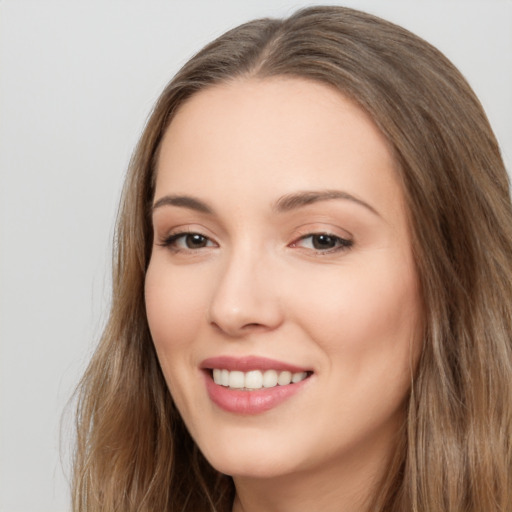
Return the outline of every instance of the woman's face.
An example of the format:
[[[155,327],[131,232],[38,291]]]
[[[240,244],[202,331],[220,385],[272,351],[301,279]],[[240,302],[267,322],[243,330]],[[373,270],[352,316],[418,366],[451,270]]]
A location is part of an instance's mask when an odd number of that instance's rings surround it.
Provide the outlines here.
[[[236,477],[272,477],[324,470],[342,471],[365,467],[370,473],[383,465],[394,446],[420,345],[421,306],[406,211],[393,157],[385,139],[363,110],[326,85],[295,78],[277,78],[265,80],[243,79],[200,91],[181,107],[164,136],[159,156],[153,212],[154,244],[145,287],[148,321],[162,370],[173,398],[193,438],[214,468]]]

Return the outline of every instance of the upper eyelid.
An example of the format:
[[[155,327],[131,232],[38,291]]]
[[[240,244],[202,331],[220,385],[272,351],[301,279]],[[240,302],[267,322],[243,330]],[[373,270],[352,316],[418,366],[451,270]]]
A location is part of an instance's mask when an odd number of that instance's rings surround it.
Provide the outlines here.
[[[172,238],[178,239],[189,235],[198,235],[203,237],[208,240],[216,243],[213,237],[196,230],[178,230],[176,231],[172,231],[163,237],[161,238],[164,240],[168,240]]]
[[[177,235],[198,234],[207,238],[211,239],[215,239],[217,235],[212,234],[211,230],[201,225],[189,224],[183,224],[170,228],[162,229],[158,229],[157,226],[154,226],[153,230],[156,237],[160,232],[161,234],[158,238],[165,239]]]
[[[298,237],[297,240],[299,240],[315,236],[324,235],[341,240],[350,241],[352,241],[352,239],[353,238],[340,235],[327,231],[314,231],[316,232],[307,233]]]
[[[299,226],[295,231],[296,239],[309,236],[323,234],[347,240],[352,240],[353,242],[354,237],[351,232],[336,225],[329,223],[324,223],[310,223]]]

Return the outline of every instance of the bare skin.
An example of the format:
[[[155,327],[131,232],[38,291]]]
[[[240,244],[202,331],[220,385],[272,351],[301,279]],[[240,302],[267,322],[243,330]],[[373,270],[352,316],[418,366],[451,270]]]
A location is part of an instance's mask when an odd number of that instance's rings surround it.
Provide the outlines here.
[[[362,110],[328,86],[296,78],[245,79],[200,91],[182,106],[166,132],[159,156],[153,214],[154,246],[146,280],[146,304],[149,324],[159,360],[173,398],[189,430],[205,457],[217,470],[233,476],[237,492],[232,512],[361,511],[374,494],[394,451],[413,369],[418,356],[421,304],[403,195],[396,176],[396,166],[385,138]],[[249,357],[272,359],[308,371],[297,392],[266,410],[239,410],[233,389],[213,382],[213,368],[204,368],[204,360],[223,356],[237,360]],[[227,398],[228,410],[215,399],[218,393]]]

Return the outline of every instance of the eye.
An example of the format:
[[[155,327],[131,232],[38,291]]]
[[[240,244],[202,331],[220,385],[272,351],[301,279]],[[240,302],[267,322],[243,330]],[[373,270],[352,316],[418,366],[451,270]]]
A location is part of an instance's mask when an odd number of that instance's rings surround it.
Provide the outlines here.
[[[333,252],[350,248],[353,244],[352,240],[345,239],[335,235],[326,233],[314,233],[302,237],[291,245],[294,247],[300,247],[313,250],[319,252]]]
[[[196,250],[208,247],[216,247],[215,243],[207,237],[199,233],[184,232],[171,235],[164,240],[161,245],[176,250]]]

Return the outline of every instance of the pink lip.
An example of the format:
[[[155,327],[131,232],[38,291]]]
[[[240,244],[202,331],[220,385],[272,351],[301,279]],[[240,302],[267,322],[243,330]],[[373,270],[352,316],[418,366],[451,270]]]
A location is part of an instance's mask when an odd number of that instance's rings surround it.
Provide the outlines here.
[[[253,370],[263,370],[273,369],[278,371],[303,372],[310,370],[274,360],[252,356],[237,358],[226,356],[205,359],[201,364],[208,394],[213,403],[228,412],[245,415],[253,415],[265,412],[277,406],[302,390],[310,379],[308,378],[298,383],[251,391],[236,390],[223,386],[215,384],[210,370],[214,368],[241,371],[245,372]]]
[[[231,371],[235,371],[236,370],[246,372],[253,370],[261,370],[263,371],[272,369],[278,371],[289,371],[293,373],[311,371],[310,368],[299,367],[294,365],[271,359],[254,356],[248,356],[237,358],[230,356],[220,356],[209,358],[201,362],[200,367],[202,369],[225,369]]]

